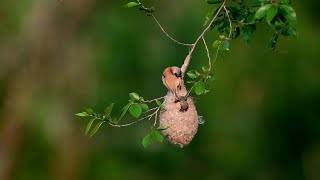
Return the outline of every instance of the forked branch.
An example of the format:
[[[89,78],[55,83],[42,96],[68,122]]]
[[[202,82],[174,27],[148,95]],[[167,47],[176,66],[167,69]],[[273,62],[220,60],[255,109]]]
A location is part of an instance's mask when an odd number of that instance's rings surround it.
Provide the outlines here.
[[[187,69],[189,65],[191,59],[192,53],[193,53],[195,48],[200,40],[201,39],[203,38],[214,22],[217,20],[218,16],[223,8],[225,8],[226,2],[226,0],[224,0],[222,4],[221,5],[213,18],[210,22],[209,24],[199,36],[195,42],[192,46],[191,50],[190,50],[188,55],[187,55],[181,68],[182,76],[184,76]]]
[[[218,10],[208,25],[198,37],[194,43],[192,44],[187,43],[183,43],[175,39],[167,33],[165,29],[162,26],[157,19],[153,14],[153,13],[150,14],[153,18],[163,33],[170,39],[177,44],[185,46],[189,46],[190,48],[189,52],[185,59],[183,64],[181,67],[182,76],[184,77],[185,74],[188,67],[193,53],[200,40],[203,39],[204,44],[206,48],[209,64],[209,72],[211,69],[211,60],[209,50],[205,41],[204,38],[205,35],[216,20],[217,20],[218,16],[222,10],[224,10],[229,20],[230,25],[230,29],[229,38],[230,38],[232,31],[232,26],[228,11],[226,7],[226,0],[224,0],[220,6]],[[141,2],[139,1],[138,1],[139,3]]]

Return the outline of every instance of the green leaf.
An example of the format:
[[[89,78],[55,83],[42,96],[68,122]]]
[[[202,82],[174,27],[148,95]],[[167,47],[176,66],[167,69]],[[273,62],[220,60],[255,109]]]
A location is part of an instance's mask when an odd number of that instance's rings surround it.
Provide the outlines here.
[[[281,0],[280,3],[289,5],[290,3],[291,5],[291,0]]]
[[[241,35],[243,39],[244,40],[248,43],[251,41],[253,33],[256,29],[256,26],[254,24],[250,24],[250,25],[245,26],[242,28]]]
[[[219,40],[215,40],[212,46],[213,46],[214,49],[216,49],[220,46],[222,42]]]
[[[150,16],[155,10],[155,8],[153,7],[147,8],[142,6],[138,9],[141,10],[147,13],[147,16]]]
[[[94,127],[90,133],[90,137],[94,136],[96,132],[97,132],[100,127],[105,121],[101,121],[97,123],[95,127]]]
[[[90,108],[86,108],[84,109],[86,113],[87,112],[88,115],[92,115],[94,111]]]
[[[150,145],[152,138],[151,134],[146,135],[143,139],[142,142],[143,147],[146,148]]]
[[[141,95],[139,98],[139,101],[144,101],[144,99]]]
[[[88,123],[86,127],[85,135],[89,135],[88,134],[92,125],[95,120],[96,119],[91,119]]]
[[[158,100],[156,100],[156,104],[160,107],[163,108],[163,103],[162,103]]]
[[[296,13],[295,11],[291,6],[282,4],[282,5],[279,6],[280,13],[285,17],[286,21],[290,23],[291,24],[296,22]]]
[[[221,34],[222,33],[224,32],[225,34],[229,34],[230,30],[230,25],[228,20],[226,19],[225,19],[221,27],[218,28],[218,30]]]
[[[226,36],[224,35],[219,35],[220,40],[225,40],[226,38]]]
[[[130,106],[129,110],[131,115],[137,118],[141,115],[142,111],[142,107],[138,104],[134,104]]]
[[[205,88],[206,86],[204,82],[197,82],[195,85],[195,93],[198,95],[200,95],[204,93],[205,92]]]
[[[275,17],[278,13],[278,7],[274,6],[272,6],[268,11],[266,16],[266,20],[270,25],[270,23]]]
[[[139,101],[140,99],[140,97],[137,93],[133,92],[129,94],[131,100],[135,101]]]
[[[168,126],[160,126],[155,130],[161,131],[165,130],[169,128]]]
[[[262,19],[265,15],[266,17],[266,15],[268,11],[273,5],[271,4],[268,4],[261,6],[257,11],[255,15],[255,19]]]
[[[118,122],[117,118],[114,118],[110,120],[114,123],[117,123]]]
[[[203,25],[204,26],[208,26],[214,16],[217,12],[218,10],[218,8],[215,8],[213,9],[207,13],[207,15],[205,19],[205,21]],[[217,19],[216,23],[218,21]]]
[[[215,4],[222,3],[223,0],[207,0],[207,3],[210,4]]]
[[[282,35],[285,36],[294,36],[295,38],[296,34],[296,29],[292,27],[288,26],[286,26],[281,32]]]
[[[162,143],[164,140],[164,136],[163,138],[162,134],[158,133],[160,132],[158,131],[153,130],[151,133],[151,136],[157,140],[158,141]]]
[[[81,117],[85,117],[90,115],[86,112],[82,112],[81,113],[77,113],[74,115]]]
[[[133,103],[131,102],[127,104],[122,110],[122,112],[118,120],[119,121],[122,119],[127,112],[129,108]]]
[[[259,7],[261,3],[260,0],[254,0],[252,4],[252,7]]]
[[[141,5],[139,3],[135,2],[130,2],[125,5],[124,6],[124,7],[129,8],[135,7]]]
[[[191,70],[187,72],[188,77],[192,79],[198,78],[197,77],[201,74],[195,70]]]
[[[228,5],[228,7],[227,7],[230,12],[230,15],[231,19],[238,21],[239,21],[239,22],[244,20],[244,19],[248,18],[248,13],[249,13],[247,9],[242,5],[240,6],[236,6]]]
[[[251,13],[247,16],[246,20],[248,24],[254,24],[255,22],[255,13]]]
[[[214,13],[213,12],[215,11],[209,11],[206,16],[205,21],[203,25],[204,26],[210,25],[209,24],[210,22],[213,17]]]
[[[215,75],[212,73],[210,73],[207,77],[207,79],[206,80],[210,82],[214,81],[215,79]]]
[[[111,113],[114,106],[114,103],[113,103],[107,107],[104,112],[104,115],[108,118],[109,118]]]
[[[237,27],[234,31],[233,36],[232,34],[232,39],[236,39],[240,36],[240,32],[241,32],[239,27]]]
[[[274,50],[276,46],[277,41],[279,36],[278,34],[274,34],[271,38],[268,45],[268,48],[270,48]]]
[[[205,82],[205,87],[204,94],[205,94],[209,92],[210,92],[210,88],[208,82]]]
[[[203,66],[202,69],[203,72],[207,72],[209,69],[208,68]]]
[[[219,27],[225,22],[224,19],[223,19],[219,17],[218,18],[210,27],[210,30],[213,30],[217,25]]]
[[[284,28],[284,24],[280,22],[276,21],[274,26],[273,27],[274,29],[278,31]]]
[[[148,111],[149,109],[148,105],[146,104],[140,104],[141,107],[143,111]]]

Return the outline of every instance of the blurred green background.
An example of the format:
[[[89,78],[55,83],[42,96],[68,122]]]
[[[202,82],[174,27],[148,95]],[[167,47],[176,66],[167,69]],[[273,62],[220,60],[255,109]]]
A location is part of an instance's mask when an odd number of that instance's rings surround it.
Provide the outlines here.
[[[271,34],[264,25],[258,27],[251,43],[247,44],[241,40],[231,41],[230,52],[222,52],[215,67],[216,77],[211,93],[195,98],[198,113],[204,117],[206,123],[200,126],[197,135],[190,145],[183,149],[167,144],[153,143],[150,148],[144,149],[140,141],[149,131],[150,121],[124,128],[112,128],[104,125],[93,138],[84,137],[84,132],[86,121],[75,118],[74,113],[89,105],[100,112],[112,102],[117,103],[118,107],[127,103],[128,93],[135,91],[149,99],[164,95],[166,90],[161,81],[161,75],[164,68],[173,65],[181,65],[189,50],[184,47],[180,47],[165,37],[152,19],[141,12],[123,7],[128,1],[88,0],[31,0],[15,1],[3,0],[0,7],[0,180],[101,179],[197,179],[230,180],[301,180],[320,180],[320,43],[318,14],[320,2],[315,0],[303,1],[294,0],[292,5],[298,14],[298,38],[280,39],[279,48],[275,53],[267,49],[266,45]],[[157,8],[156,15],[166,29],[177,39],[187,42],[193,42],[203,29],[202,23],[207,12],[211,7],[201,0],[159,1],[146,2],[152,4]],[[198,69],[207,63],[206,53],[202,45],[195,50],[189,69]],[[217,32],[209,32],[206,40],[211,44],[217,36]]]

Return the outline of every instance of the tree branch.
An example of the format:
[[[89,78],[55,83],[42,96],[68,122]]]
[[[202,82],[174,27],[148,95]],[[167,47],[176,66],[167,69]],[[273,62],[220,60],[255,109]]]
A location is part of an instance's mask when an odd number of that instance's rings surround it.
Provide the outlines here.
[[[156,119],[157,117],[157,114],[161,108],[162,107],[157,107],[155,111],[154,113],[153,111],[153,113],[149,115],[144,117],[132,122],[125,124],[116,124],[109,120],[107,120],[108,124],[114,127],[124,127],[129,126],[144,120],[145,119],[149,118],[149,121],[154,115]],[[154,125],[155,123],[156,125],[156,120],[155,121]]]
[[[193,44],[179,42],[179,41],[171,37],[164,29],[154,15],[151,13],[151,15],[157,24],[165,35],[174,42],[180,45],[187,46],[193,46]]]
[[[232,27],[229,15],[225,6],[226,4],[226,0],[224,0],[217,12],[209,24],[203,31],[196,40],[193,44],[183,43],[173,38],[167,33],[153,14],[151,12],[150,14],[165,35],[174,42],[180,45],[187,46],[188,46],[192,49],[190,49],[188,54],[184,61],[184,62],[181,68],[182,76],[184,76],[191,59],[192,54],[194,51],[200,40],[201,38],[203,42],[206,50],[209,64],[209,66],[208,70],[210,71],[212,67],[212,64],[209,50],[206,42],[204,37],[205,35],[212,25],[216,20],[222,9],[224,9],[229,19],[230,24],[230,30]],[[157,107],[149,110],[146,112],[154,111],[154,112],[144,117],[132,122],[125,124],[116,124],[113,122],[109,120],[107,120],[108,124],[114,127],[124,127],[129,126],[144,120],[148,118],[150,121],[153,116],[155,119],[153,125],[156,126],[157,122],[158,113],[161,108],[162,107]],[[156,101],[164,98],[165,96],[154,99],[143,101],[140,102],[144,103],[148,103]],[[231,30],[230,31],[230,35],[228,36],[231,36]],[[139,1],[138,2],[141,4]]]
[[[218,17],[218,16],[221,11],[225,6],[226,4],[226,0],[224,0],[217,12],[209,24],[199,36],[193,45],[190,51],[189,52],[189,53],[185,59],[183,64],[181,68],[182,76],[184,76],[187,69],[189,65],[191,59],[192,53],[193,53],[195,48],[200,40],[201,39],[202,39],[207,32]]]

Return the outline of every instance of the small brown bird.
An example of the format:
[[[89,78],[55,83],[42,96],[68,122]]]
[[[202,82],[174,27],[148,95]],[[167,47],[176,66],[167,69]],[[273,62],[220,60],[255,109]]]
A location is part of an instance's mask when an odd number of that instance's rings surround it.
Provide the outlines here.
[[[170,143],[174,144],[182,148],[190,143],[194,137],[197,132],[198,128],[199,120],[195,105],[194,104],[192,98],[187,96],[188,92],[184,84],[183,75],[180,68],[176,67],[169,67],[164,70],[162,78],[164,85],[168,88],[168,92],[164,99],[163,109],[160,113],[159,120],[159,125],[168,127],[169,128],[161,132]]]
[[[181,69],[178,67],[172,66],[174,67],[169,67],[164,70],[162,77],[163,84],[167,87],[169,91],[171,91],[177,98],[177,90],[181,89],[181,85],[182,77]]]
[[[184,112],[188,110],[189,106],[187,101],[187,97],[183,96],[181,96],[175,100],[175,103],[178,104],[178,108],[179,107],[181,112]]]

